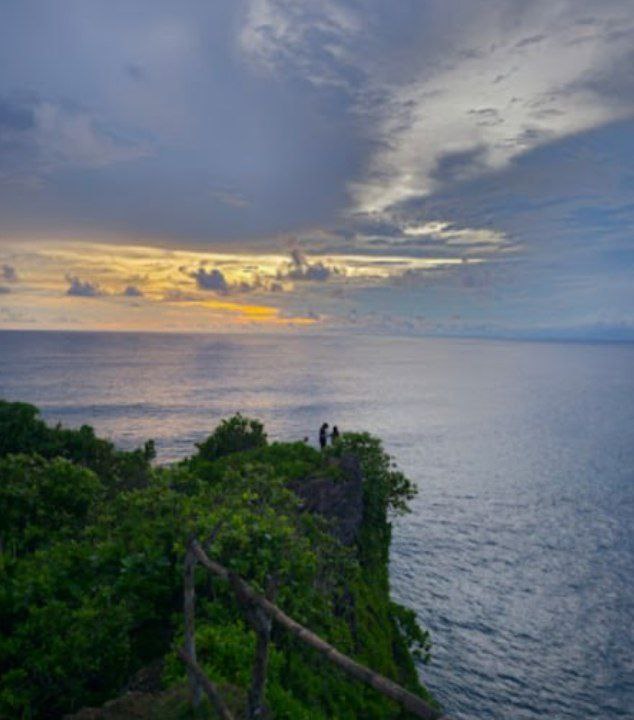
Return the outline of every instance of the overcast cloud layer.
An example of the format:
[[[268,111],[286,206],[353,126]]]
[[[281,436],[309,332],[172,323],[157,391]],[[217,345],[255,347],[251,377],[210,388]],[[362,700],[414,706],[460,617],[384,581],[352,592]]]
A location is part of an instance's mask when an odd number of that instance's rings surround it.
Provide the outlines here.
[[[0,326],[127,327],[128,307],[138,314],[135,328],[168,326],[172,329],[218,329],[243,317],[248,328],[269,321],[282,325],[407,332],[563,337],[634,338],[634,10],[630,0],[436,0],[413,2],[286,0],[147,2],[66,0],[63,4],[25,0],[0,4]],[[110,243],[120,275],[89,263],[91,242],[100,258]],[[166,262],[168,251],[191,252],[182,268]],[[71,239],[83,243],[73,256],[51,252]],[[142,275],[129,270],[136,256],[146,258]]]

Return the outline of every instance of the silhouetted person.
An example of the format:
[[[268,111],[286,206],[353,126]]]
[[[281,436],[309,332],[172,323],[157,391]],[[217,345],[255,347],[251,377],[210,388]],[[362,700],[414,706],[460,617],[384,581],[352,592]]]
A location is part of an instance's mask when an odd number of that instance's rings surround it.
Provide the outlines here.
[[[327,441],[327,431],[329,426],[328,423],[323,423],[320,428],[319,433],[319,443],[322,450],[326,447]]]
[[[333,445],[334,445],[339,441],[340,437],[340,433],[337,426],[335,425],[332,430],[331,439]]]

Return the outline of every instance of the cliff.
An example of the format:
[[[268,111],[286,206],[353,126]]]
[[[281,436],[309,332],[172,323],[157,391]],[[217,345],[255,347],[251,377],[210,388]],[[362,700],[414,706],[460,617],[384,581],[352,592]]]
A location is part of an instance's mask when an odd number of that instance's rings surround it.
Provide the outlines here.
[[[358,458],[349,454],[345,454],[340,457],[332,460],[331,469],[335,469],[335,476],[318,474],[303,478],[295,478],[287,484],[301,499],[300,507],[302,511],[320,515],[328,521],[331,533],[344,545],[351,546],[358,540],[363,520],[363,478]]]
[[[85,706],[107,705],[78,713],[77,718],[111,720],[127,717],[173,720],[187,716],[184,667],[174,651],[182,642],[183,556],[188,536],[207,541],[207,553],[263,594],[274,585],[278,605],[342,652],[418,694],[430,698],[418,681],[414,660],[428,652],[428,637],[416,624],[414,614],[390,601],[388,567],[391,513],[402,511],[414,488],[391,465],[378,440],[366,435],[344,435],[338,446],[321,453],[302,443],[268,443],[261,423],[238,416],[222,423],[192,457],[170,468],[151,468],[151,445],[132,453],[121,453],[89,430],[72,431],[44,426],[29,406],[0,403],[0,430],[6,430],[0,452],[2,555],[0,619],[8,632],[0,651],[0,717],[59,718]],[[396,704],[352,680],[274,625],[265,699],[271,718],[360,718],[376,720],[408,717]],[[197,656],[207,675],[218,684],[237,716],[242,718],[256,640],[227,582],[197,574]]]

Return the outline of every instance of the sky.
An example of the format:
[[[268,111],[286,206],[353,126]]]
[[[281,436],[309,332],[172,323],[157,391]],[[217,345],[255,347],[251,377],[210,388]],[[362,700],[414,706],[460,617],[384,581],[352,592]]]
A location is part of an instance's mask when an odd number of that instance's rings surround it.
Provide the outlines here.
[[[0,328],[214,332],[350,332],[581,339],[634,339],[634,3],[630,0],[193,0],[60,0],[0,0]]]

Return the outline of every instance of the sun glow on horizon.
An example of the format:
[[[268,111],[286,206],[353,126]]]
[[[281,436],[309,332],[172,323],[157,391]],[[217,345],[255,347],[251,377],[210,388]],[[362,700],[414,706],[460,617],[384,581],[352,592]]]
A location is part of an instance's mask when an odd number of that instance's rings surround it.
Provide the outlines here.
[[[167,249],[141,245],[86,241],[35,240],[3,243],[1,259],[15,265],[17,280],[0,298],[0,326],[7,327],[162,330],[207,331],[309,327],[328,322],[328,304],[341,308],[345,292],[397,281],[405,274],[445,272],[454,267],[482,262],[479,258],[445,257],[414,257],[396,254],[378,256],[359,252],[308,255],[296,248],[278,252],[233,252],[206,250]]]

